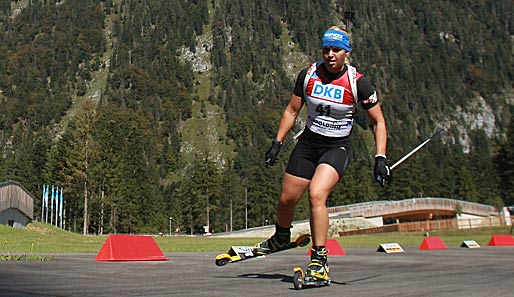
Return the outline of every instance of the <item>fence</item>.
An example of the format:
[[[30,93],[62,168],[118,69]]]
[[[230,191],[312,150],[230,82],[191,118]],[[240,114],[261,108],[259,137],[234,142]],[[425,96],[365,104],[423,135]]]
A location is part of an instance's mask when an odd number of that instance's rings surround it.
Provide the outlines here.
[[[349,217],[375,217],[382,216],[394,213],[400,213],[433,210],[457,211],[458,209],[463,213],[471,214],[485,217],[499,215],[499,212],[493,206],[465,201],[443,198],[425,197],[427,198],[414,198],[396,201],[377,201],[367,202],[350,205],[333,207],[329,208],[329,213],[333,216],[337,214]]]
[[[450,229],[465,229],[482,227],[505,226],[505,221],[500,217],[486,217],[484,218],[456,219],[440,220],[435,220],[411,222],[399,223],[377,227],[354,230],[342,231],[338,232],[340,236],[344,236],[364,234],[371,234],[389,232],[403,232],[424,231],[428,231]],[[514,217],[510,218],[514,220]]]

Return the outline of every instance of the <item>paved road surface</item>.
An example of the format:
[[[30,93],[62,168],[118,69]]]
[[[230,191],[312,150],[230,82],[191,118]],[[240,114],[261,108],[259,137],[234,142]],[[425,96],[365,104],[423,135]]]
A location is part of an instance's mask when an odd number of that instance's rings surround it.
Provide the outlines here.
[[[331,268],[332,283],[329,287],[309,288],[299,291],[294,290],[292,278],[292,268],[298,265],[305,266],[308,261],[306,248],[286,251],[277,254],[220,267],[215,266],[214,259],[217,253],[167,253],[168,261],[144,262],[94,262],[95,254],[57,254],[55,261],[44,262],[0,261],[0,296],[18,297],[23,296],[207,296],[407,296],[514,296],[514,247],[494,247],[486,246],[478,249],[451,247],[447,250],[419,250],[415,248],[405,248],[405,253],[387,254],[370,249],[345,249],[347,255],[328,257]]]

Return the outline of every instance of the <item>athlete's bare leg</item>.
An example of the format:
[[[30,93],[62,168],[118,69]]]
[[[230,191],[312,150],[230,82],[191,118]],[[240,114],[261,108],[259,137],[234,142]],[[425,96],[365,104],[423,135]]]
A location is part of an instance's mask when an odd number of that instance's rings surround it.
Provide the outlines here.
[[[314,246],[324,246],[328,235],[329,219],[326,204],[328,197],[339,181],[339,176],[336,170],[331,166],[327,164],[320,164],[317,168],[310,184],[309,189],[310,215],[310,223]]]
[[[277,224],[282,227],[286,228],[290,226],[292,222],[294,215],[294,210],[296,205],[302,196],[308,186],[310,182],[308,179],[297,177],[287,173],[284,174],[282,185],[282,191],[277,210]]]

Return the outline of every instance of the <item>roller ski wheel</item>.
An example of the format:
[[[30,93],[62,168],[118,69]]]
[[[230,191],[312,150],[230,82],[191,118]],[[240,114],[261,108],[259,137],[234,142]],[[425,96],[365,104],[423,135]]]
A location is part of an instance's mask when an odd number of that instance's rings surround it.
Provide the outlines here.
[[[310,242],[310,237],[312,237],[308,234],[303,234],[298,237],[295,242],[298,247],[302,247],[307,246]]]
[[[300,290],[303,288],[304,280],[304,275],[303,270],[299,267],[295,267],[294,270],[293,283],[294,281],[294,287],[296,290]]]
[[[228,254],[221,254],[217,256],[215,262],[216,266],[223,266],[229,263],[230,262],[232,262],[232,257]]]
[[[315,279],[309,276],[306,276],[304,270],[300,267],[295,267],[294,270],[294,274],[293,279],[294,287],[296,290],[300,290],[306,287],[311,287],[328,286],[332,283],[330,278],[326,279]]]

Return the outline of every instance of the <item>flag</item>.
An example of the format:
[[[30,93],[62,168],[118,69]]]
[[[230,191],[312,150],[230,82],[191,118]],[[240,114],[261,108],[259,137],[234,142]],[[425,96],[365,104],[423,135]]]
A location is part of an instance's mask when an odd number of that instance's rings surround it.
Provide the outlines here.
[[[58,226],[58,221],[59,203],[59,188],[60,187],[56,186],[55,199],[55,226]]]
[[[46,199],[45,201],[46,193],[46,185],[43,184],[43,188],[42,203],[42,208],[45,208],[46,206]]]
[[[60,197],[60,202],[59,213],[59,217],[62,218],[63,212],[63,188],[61,188]]]
[[[48,203],[49,189],[49,185],[46,185],[45,198],[45,207],[48,208]]]
[[[45,218],[45,222],[49,221],[48,220],[48,201],[49,189],[49,185],[46,185],[44,193],[44,207],[46,207]]]
[[[52,185],[51,200],[51,208],[53,211],[54,201],[55,193],[54,186]]]

